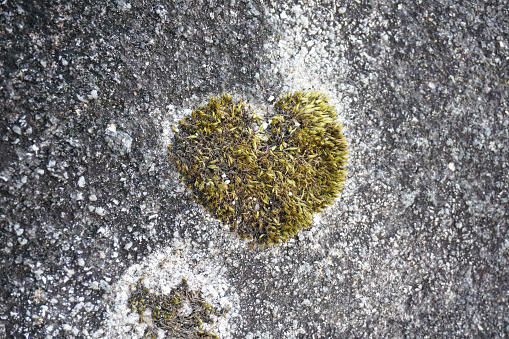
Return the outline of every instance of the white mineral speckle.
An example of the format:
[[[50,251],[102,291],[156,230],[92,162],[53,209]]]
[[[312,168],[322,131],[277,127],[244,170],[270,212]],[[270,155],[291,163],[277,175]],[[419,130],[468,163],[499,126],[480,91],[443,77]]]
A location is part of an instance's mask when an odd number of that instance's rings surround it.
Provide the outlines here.
[[[89,99],[98,99],[98,94],[97,90],[92,90],[89,96]]]
[[[108,124],[108,125],[105,132],[108,135],[112,136],[116,136],[117,132],[116,125],[112,123],[110,124]]]
[[[86,182],[84,176],[80,176],[78,180],[78,186],[82,188],[85,187]]]
[[[101,207],[98,207],[95,209],[95,213],[101,216],[104,216],[106,214],[106,210],[105,209]]]

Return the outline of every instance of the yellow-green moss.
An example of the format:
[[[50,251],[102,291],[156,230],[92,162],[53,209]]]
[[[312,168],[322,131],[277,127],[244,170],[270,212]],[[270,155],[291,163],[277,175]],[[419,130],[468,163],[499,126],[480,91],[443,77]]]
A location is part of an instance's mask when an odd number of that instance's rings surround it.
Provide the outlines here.
[[[265,121],[239,101],[235,103],[230,95],[224,94],[218,98],[211,98],[207,106],[197,108],[190,116],[179,122],[169,156],[176,165],[188,187],[192,189],[194,198],[206,207],[209,212],[227,224],[242,237],[251,239],[262,244],[272,244],[285,241],[303,228],[311,226],[313,214],[330,205],[342,190],[346,172],[347,142],[341,131],[341,125],[337,122],[334,108],[324,94],[317,92],[298,92],[282,96],[275,104],[275,115]]]
[[[186,280],[172,290],[169,295],[163,296],[150,293],[148,289],[143,286],[142,277],[137,283],[134,290],[128,300],[128,304],[132,311],[136,311],[140,317],[140,324],[143,320],[143,316],[146,310],[150,310],[154,326],[146,329],[144,337],[156,339],[157,335],[157,329],[164,329],[166,336],[164,337],[179,339],[197,339],[195,338],[219,339],[216,334],[202,330],[202,323],[212,323],[211,314],[219,316],[228,310],[218,312],[210,305],[206,303],[202,296],[200,291],[190,291]],[[184,303],[188,309],[185,313],[182,310]]]

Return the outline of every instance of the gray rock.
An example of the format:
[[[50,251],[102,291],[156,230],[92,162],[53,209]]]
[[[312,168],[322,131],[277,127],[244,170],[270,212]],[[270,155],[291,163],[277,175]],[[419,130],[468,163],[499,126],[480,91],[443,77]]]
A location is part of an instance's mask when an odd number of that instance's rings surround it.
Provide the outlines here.
[[[132,139],[130,135],[122,131],[118,131],[114,125],[110,125],[106,130],[106,139],[111,150],[116,153],[123,156],[131,152]]]
[[[102,338],[142,337],[144,328],[126,306],[129,286],[145,275],[151,288],[165,294],[178,279],[187,278],[193,288],[200,289],[214,307],[226,306],[231,311],[217,320],[217,334],[222,338],[452,337],[507,337],[507,249],[509,129],[507,88],[508,32],[506,4],[502,1],[348,1],[225,1],[144,2],[140,1],[52,1],[42,5],[35,1],[6,2],[1,6],[2,46],[6,46],[0,69],[0,128],[0,276],[0,337],[71,337]],[[333,205],[315,217],[313,226],[281,245],[252,249],[190,198],[193,194],[166,158],[174,125],[213,95],[229,92],[259,112],[271,115],[271,102],[289,90],[324,90],[333,102],[349,143],[348,176],[344,190]],[[222,179],[236,181],[229,172]]]

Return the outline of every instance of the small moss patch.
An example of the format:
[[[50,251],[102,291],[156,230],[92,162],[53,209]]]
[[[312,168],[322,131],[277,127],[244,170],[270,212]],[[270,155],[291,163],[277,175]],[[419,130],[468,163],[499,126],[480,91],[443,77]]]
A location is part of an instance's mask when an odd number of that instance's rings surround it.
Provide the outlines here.
[[[154,326],[149,326],[145,332],[145,337],[150,338],[157,338],[157,329],[164,329],[166,338],[187,339],[203,338],[216,339],[220,339],[213,333],[202,330],[202,323],[214,323],[211,315],[220,316],[224,314],[227,310],[216,311],[212,306],[206,303],[202,296],[200,291],[195,292],[190,290],[186,280],[183,280],[181,284],[171,290],[170,294],[163,296],[150,293],[148,289],[143,286],[142,282],[143,278],[137,282],[134,290],[128,300],[128,304],[132,311],[136,311],[140,317],[140,323],[144,321],[148,310]]]
[[[275,104],[275,115],[266,120],[257,115],[240,102],[234,102],[230,95],[225,94],[217,98],[211,98],[208,104],[193,111],[191,116],[179,122],[170,153],[170,160],[174,162],[197,201],[204,205],[209,212],[227,224],[242,237],[251,239],[262,244],[272,244],[287,240],[301,229],[311,226],[313,214],[330,205],[342,190],[346,173],[347,153],[347,143],[333,107],[325,95],[318,92],[298,92],[281,97]]]

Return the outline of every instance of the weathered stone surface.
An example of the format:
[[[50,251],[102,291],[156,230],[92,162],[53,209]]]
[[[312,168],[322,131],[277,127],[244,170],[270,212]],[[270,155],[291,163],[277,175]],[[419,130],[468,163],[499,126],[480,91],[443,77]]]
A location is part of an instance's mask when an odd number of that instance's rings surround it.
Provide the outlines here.
[[[383,2],[379,1],[201,1],[18,1],[0,3],[0,316],[0,337],[122,337],[143,335],[144,327],[127,307],[129,285],[144,275],[151,289],[165,293],[184,278],[212,304],[232,309],[210,329],[222,338],[286,338],[383,337],[503,337],[508,335],[508,255],[509,53],[507,6],[504,2],[448,1]],[[259,109],[267,109],[277,93],[308,89],[325,91],[337,109],[350,150],[347,183],[336,203],[316,218],[313,226],[281,246],[251,249],[189,198],[189,194],[168,162],[167,146],[173,137],[170,126],[211,97],[225,91]]]

